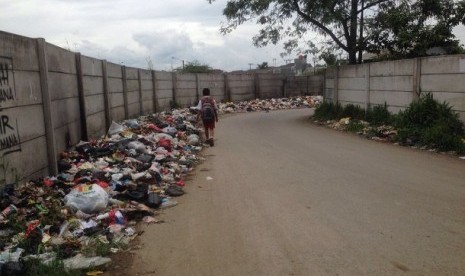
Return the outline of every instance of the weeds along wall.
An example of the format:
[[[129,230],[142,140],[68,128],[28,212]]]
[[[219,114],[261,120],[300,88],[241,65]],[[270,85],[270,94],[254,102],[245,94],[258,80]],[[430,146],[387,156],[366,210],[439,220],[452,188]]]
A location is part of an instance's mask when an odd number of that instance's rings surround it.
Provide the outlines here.
[[[208,87],[217,101],[238,101],[259,98],[276,98],[288,95],[322,94],[322,85],[319,91],[312,88],[314,84],[292,85],[283,75],[266,73],[254,74],[247,73],[183,74],[128,67],[89,57],[60,48],[41,39],[28,38],[0,31],[0,185],[38,177],[57,174],[58,154],[82,141],[100,137],[105,134],[112,121],[119,121],[170,109],[175,106],[185,107],[196,105],[201,96],[203,88]]]
[[[442,56],[419,58],[404,60],[370,63],[358,65],[342,66],[338,68],[331,68],[326,71],[324,95],[327,101],[339,102],[343,105],[354,104],[366,108],[373,105],[382,105],[387,104],[390,111],[394,113],[406,108],[412,101],[419,98],[422,94],[431,93],[436,100],[448,102],[459,115],[461,120],[465,122],[465,55],[456,55],[452,56]]]

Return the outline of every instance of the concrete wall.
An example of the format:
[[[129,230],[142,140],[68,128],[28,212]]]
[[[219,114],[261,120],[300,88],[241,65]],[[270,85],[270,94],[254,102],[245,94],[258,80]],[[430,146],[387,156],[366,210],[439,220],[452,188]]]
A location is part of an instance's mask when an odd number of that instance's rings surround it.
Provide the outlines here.
[[[454,111],[458,113],[462,121],[465,121],[465,55],[455,55],[453,56],[443,56],[419,58],[406,60],[380,62],[334,68],[330,68],[326,71],[325,82],[325,99],[330,101],[339,102],[344,105],[349,103],[359,105],[365,108],[370,106],[387,104],[390,111],[396,113],[400,110],[404,109],[414,100],[419,98],[421,94],[432,93],[434,98],[441,102],[445,101],[451,105]]]
[[[465,122],[465,55],[458,55],[460,56],[437,57],[426,59],[422,59],[420,65],[421,78],[419,82],[421,91],[423,93],[429,92],[433,94],[433,97],[440,101],[445,101],[449,103],[455,111],[459,113],[461,120]]]
[[[220,74],[198,74],[199,86],[199,91],[198,93],[201,98],[203,88],[209,88],[212,96],[219,102],[230,100],[228,98],[227,78],[226,74]]]
[[[231,101],[241,101],[248,100],[256,98],[255,75],[251,74],[227,74],[227,82],[229,94],[231,98]]]
[[[263,74],[257,74],[257,86],[258,90],[257,94],[258,98],[268,99],[269,98],[279,98],[284,97],[284,76],[282,75],[273,74],[269,73]]]
[[[303,95],[323,95],[324,79],[324,75],[309,75],[307,76],[291,76],[285,79],[285,95],[288,97]]]
[[[105,134],[112,121],[119,121],[169,109],[174,102],[183,107],[197,104],[203,88],[210,88],[212,96],[218,101],[236,101],[257,98],[275,98],[284,96],[286,82],[283,76],[270,74],[225,74],[221,73],[203,74],[186,74],[154,71],[128,67],[75,53],[48,43],[43,39],[32,39],[0,31],[0,184],[14,181],[14,178],[29,179],[33,177],[57,173],[57,159],[61,152],[75,145],[80,141],[99,137]],[[6,165],[8,172],[5,178],[2,170]],[[304,86],[312,87],[312,83]],[[304,93],[292,92],[296,95]]]
[[[6,33],[0,31],[0,115],[1,119],[0,130],[0,173],[0,183],[13,183],[16,177],[22,179],[45,175],[49,172],[48,168],[47,141],[44,120],[44,113],[42,95],[40,69],[37,41],[27,38]]]

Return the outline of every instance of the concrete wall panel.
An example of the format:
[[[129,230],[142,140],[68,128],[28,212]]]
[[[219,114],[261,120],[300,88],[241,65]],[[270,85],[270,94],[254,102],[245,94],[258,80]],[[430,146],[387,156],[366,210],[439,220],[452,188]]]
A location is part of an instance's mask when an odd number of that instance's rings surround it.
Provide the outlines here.
[[[5,158],[8,163],[10,168],[15,168],[17,171],[19,177],[25,180],[30,180],[34,173],[38,172],[43,173],[43,172],[48,173],[47,166],[48,168],[47,159],[47,149],[45,136],[42,136],[35,139],[22,143],[20,152],[16,152],[6,155]],[[15,181],[15,175],[9,174],[7,177],[7,182],[12,183]],[[46,176],[38,174],[40,176]]]
[[[77,79],[77,75],[59,73],[49,72],[49,89],[51,96],[51,100],[63,99],[73,97],[78,97]]]
[[[406,107],[412,102],[413,98],[413,94],[410,92],[388,91],[375,90],[370,92],[370,103],[373,104],[380,105],[384,105],[385,101],[389,106]]]
[[[352,90],[361,91],[366,89],[366,83],[365,78],[357,78],[353,77],[355,78],[340,78],[338,81],[339,88],[346,90]]]
[[[122,79],[122,67],[119,65],[112,63],[108,62],[107,65],[107,76],[110,78],[117,78]]]
[[[139,103],[139,92],[137,91],[133,92],[128,92],[127,95],[128,100],[128,104]]]
[[[142,114],[146,115],[149,114],[153,113],[153,102],[151,101],[144,101],[143,104],[143,110]]]
[[[108,88],[109,92],[116,93],[122,93],[123,91],[123,86],[122,79],[112,78],[108,78]]]
[[[384,62],[380,62],[370,63],[370,76],[409,76],[413,75],[415,61],[417,60],[413,59],[408,60],[388,61]]]
[[[14,100],[4,99],[0,99],[0,108],[6,108],[20,106],[38,104],[42,104],[42,96],[40,88],[40,78],[39,73],[35,72],[23,71],[15,71],[14,76],[14,84],[12,88],[13,92]]]
[[[80,119],[79,98],[69,98],[67,99],[58,100],[52,102],[52,110],[56,111],[52,118],[55,128],[58,128],[70,123],[81,120]]]
[[[0,129],[0,140],[3,141],[7,137],[11,137],[13,134],[15,138],[21,142],[30,140],[35,139],[41,136],[45,135],[45,130],[43,118],[43,111],[41,105],[33,105],[29,106],[24,106],[15,108],[3,109],[0,113],[0,120],[2,121],[2,125]],[[4,148],[1,148],[0,151],[4,152]]]
[[[116,122],[120,122],[124,120],[125,113],[124,108],[123,106],[118,106],[120,107],[116,107],[112,108],[111,113],[112,120]]]
[[[104,99],[103,94],[99,94],[101,95],[94,95],[85,97],[85,101],[86,113],[88,116],[96,113],[103,112],[104,110]]]
[[[102,62],[101,60],[81,55],[81,63],[83,75],[88,76],[103,76],[102,69]]]
[[[58,72],[72,74],[76,74],[76,55],[72,52],[64,49],[52,44],[46,43],[47,47],[46,53],[47,55],[46,57],[49,71],[54,72]]]
[[[123,93],[111,93],[111,106],[113,107],[117,107],[124,106],[124,98]]]
[[[34,39],[24,37],[0,31],[0,56],[5,57],[11,58],[13,61],[13,70],[23,70],[38,71],[39,67],[37,51],[37,41]]]
[[[104,91],[103,84],[103,78],[98,76],[84,76],[83,79],[83,83],[84,93],[86,96],[88,95],[103,94],[103,89]]]
[[[104,112],[100,112],[94,114],[87,117],[87,129],[89,137],[92,137],[97,138],[106,133],[105,117],[105,113]]]
[[[129,92],[134,92],[139,91],[139,83],[138,79],[128,79],[127,82],[127,88]]]
[[[410,76],[393,76],[391,77],[371,77],[370,82],[370,89],[373,90],[381,90],[402,91],[412,91],[413,89],[413,78]]]
[[[126,78],[129,80],[137,80],[138,78],[138,69],[136,68],[126,67]]]
[[[458,92],[463,93],[463,96],[465,96],[465,73],[463,74],[453,74],[431,75],[423,75],[421,78],[421,91],[424,92],[442,91],[445,92]]]
[[[364,103],[366,100],[366,93],[365,91],[345,90],[340,89],[339,92],[339,100],[342,101],[351,102]]]
[[[128,110],[129,118],[137,118],[141,113],[140,109],[140,105],[137,101],[137,103],[129,104],[128,106]]]
[[[81,139],[81,126],[80,121],[74,121],[76,122],[71,122],[63,126],[56,128],[55,129],[55,133],[56,147],[57,153],[59,153],[68,149],[68,147],[78,144]]]
[[[433,97],[440,102],[444,102],[444,101],[450,104],[455,111],[458,111],[465,112],[465,92],[463,93],[458,93],[438,92],[433,92]]]
[[[447,74],[456,73],[465,74],[465,55],[456,55],[452,56],[440,56],[436,57],[422,58],[421,63],[421,71],[422,75],[433,74]]]
[[[365,66],[368,66],[366,65],[359,65],[361,66],[353,65],[345,65],[347,66],[340,67],[339,74],[339,78],[365,78],[366,70]]]

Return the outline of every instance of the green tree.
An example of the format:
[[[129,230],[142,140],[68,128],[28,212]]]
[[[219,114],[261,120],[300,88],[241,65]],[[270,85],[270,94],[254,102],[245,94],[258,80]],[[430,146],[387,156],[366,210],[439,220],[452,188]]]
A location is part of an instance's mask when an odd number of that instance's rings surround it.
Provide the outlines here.
[[[256,46],[264,46],[270,43],[276,44],[280,40],[287,39],[284,44],[287,49],[296,48],[302,38],[310,31],[314,31],[328,39],[327,48],[336,47],[346,52],[350,65],[361,61],[361,54],[369,46],[376,45],[381,42],[369,29],[374,25],[379,12],[388,15],[390,10],[402,5],[412,5],[416,3],[424,8],[430,6],[429,10],[435,10],[447,11],[455,19],[448,23],[447,27],[456,25],[460,23],[460,19],[464,22],[464,0],[402,0],[398,1],[390,0],[318,0],[314,1],[302,0],[228,0],[223,11],[227,21],[221,28],[221,32],[225,34],[230,32],[243,23],[254,20],[263,27],[253,39]],[[433,20],[423,21],[425,27],[428,23],[434,26],[440,22]],[[400,37],[379,35],[388,40],[395,40]],[[379,26],[385,30],[391,26]],[[207,0],[211,3],[216,0]],[[406,16],[415,16],[415,13]]]
[[[175,69],[177,72],[186,73],[209,73],[212,69],[209,65],[205,64],[201,64],[199,61],[195,60],[191,62],[187,62],[187,64],[183,67],[185,68],[180,67]]]
[[[336,55],[330,52],[326,51],[320,55],[320,59],[324,60],[327,66],[333,66],[337,64],[337,59]]]
[[[453,0],[423,0],[410,3],[406,1],[398,3],[394,2],[386,2],[380,5],[379,13],[367,22],[368,29],[367,43],[366,48],[371,52],[383,54],[389,58],[408,58],[412,57],[425,56],[428,49],[435,47],[440,47],[445,50],[447,54],[455,54],[462,53],[463,49],[459,42],[452,33],[453,28],[459,24],[463,23],[465,7],[465,1],[458,2]]]
[[[257,69],[265,69],[269,68],[268,62],[262,62],[262,64],[257,64]]]

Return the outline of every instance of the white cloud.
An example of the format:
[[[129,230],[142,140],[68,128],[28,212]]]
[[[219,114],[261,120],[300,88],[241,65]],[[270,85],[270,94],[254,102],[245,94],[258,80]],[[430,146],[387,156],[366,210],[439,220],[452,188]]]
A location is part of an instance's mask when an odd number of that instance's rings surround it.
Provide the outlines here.
[[[209,5],[207,0],[172,0],[168,1],[114,0],[23,0],[19,1],[1,0],[2,12],[0,23],[4,31],[31,37],[43,37],[49,42],[65,48],[80,52],[85,55],[104,59],[116,63],[123,63],[129,66],[147,67],[147,58],[150,57],[158,70],[170,70],[172,66],[180,66],[181,62],[173,57],[187,61],[197,60],[212,67],[226,70],[247,69],[249,63],[257,64],[268,60],[271,64],[272,58],[279,58],[280,47],[255,48],[252,44],[252,37],[258,29],[254,24],[241,26],[231,34],[224,36],[219,33],[220,24],[224,19],[222,11],[227,0],[218,0]]]

